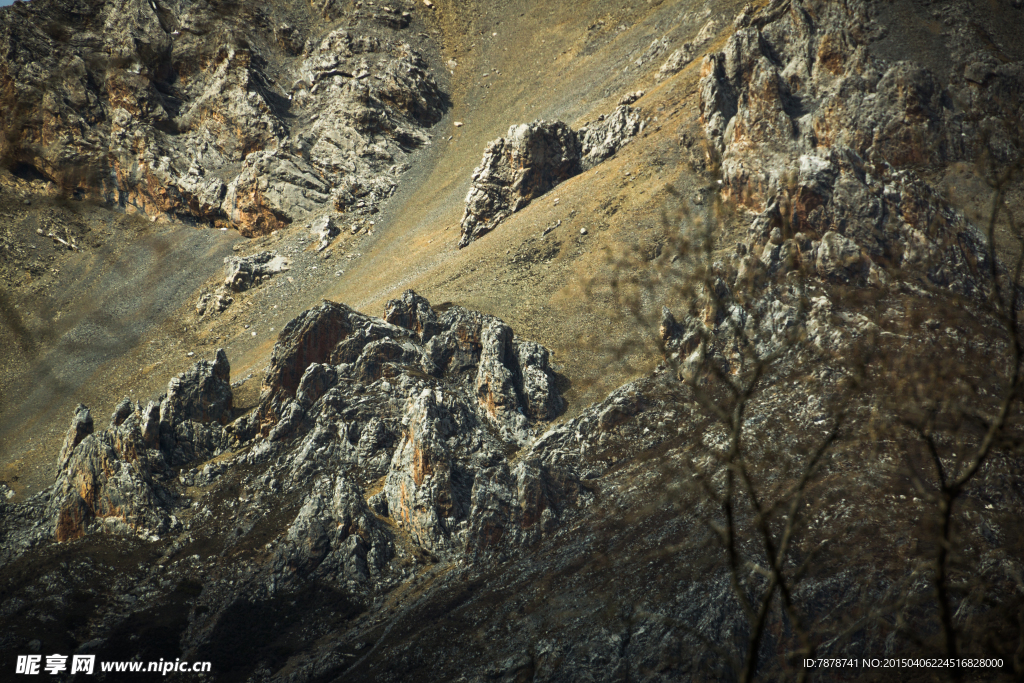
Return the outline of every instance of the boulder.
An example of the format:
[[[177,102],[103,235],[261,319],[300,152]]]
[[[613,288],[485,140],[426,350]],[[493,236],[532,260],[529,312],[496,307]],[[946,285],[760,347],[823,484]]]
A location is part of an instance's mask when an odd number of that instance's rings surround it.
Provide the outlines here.
[[[340,233],[340,229],[338,228],[334,219],[331,215],[323,215],[312,222],[310,229],[312,234],[318,241],[317,250],[321,251],[329,245],[332,239]]]
[[[536,121],[510,127],[507,135],[488,144],[480,165],[475,169],[472,179],[473,183],[466,199],[466,207],[461,221],[462,235],[458,246],[463,247],[492,229],[500,222],[558,184],[580,172],[581,151],[578,138],[569,126],[559,121]]]
[[[624,104],[617,107],[612,114],[576,131],[560,121],[537,121],[510,127],[506,136],[490,142],[486,148],[480,165],[474,170],[463,216],[460,223],[462,234],[458,246],[462,248],[493,229],[502,221],[557,185],[611,156],[640,131],[642,122],[638,111]]]
[[[236,292],[244,291],[258,284],[264,279],[290,269],[289,260],[271,251],[263,251],[253,255],[244,257],[225,257],[225,274],[224,287]],[[215,304],[219,310],[223,310],[218,300]],[[204,304],[208,304],[208,300]]]

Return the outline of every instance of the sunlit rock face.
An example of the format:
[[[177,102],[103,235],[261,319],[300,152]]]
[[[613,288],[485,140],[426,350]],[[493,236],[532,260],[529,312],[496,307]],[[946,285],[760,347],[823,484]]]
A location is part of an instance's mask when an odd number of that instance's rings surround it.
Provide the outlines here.
[[[4,112],[0,157],[14,166],[51,180],[51,192],[100,199],[133,212],[229,225],[248,236],[266,234],[328,210],[372,210],[393,192],[407,154],[428,142],[427,129],[439,120],[448,104],[422,57],[405,42],[400,24],[363,23],[363,30],[336,29],[317,39],[272,17],[272,8],[246,7],[250,26],[235,22],[237,11],[216,3],[149,3],[130,0],[82,2],[34,2],[6,11],[0,18],[0,107]],[[351,9],[353,22],[363,13]]]

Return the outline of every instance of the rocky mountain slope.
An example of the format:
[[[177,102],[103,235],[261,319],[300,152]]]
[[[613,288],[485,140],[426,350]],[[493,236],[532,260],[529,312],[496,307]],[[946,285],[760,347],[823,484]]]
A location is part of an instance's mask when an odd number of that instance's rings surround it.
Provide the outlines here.
[[[806,658],[982,658],[1000,663],[967,672],[968,681],[1020,677],[1022,392],[1019,281],[1024,11],[1014,3],[829,2],[585,4],[326,1],[314,4],[37,0],[0,11],[4,250],[4,497],[0,510],[0,666],[31,653],[94,654],[99,661],[210,660],[210,680],[750,680],[810,677],[885,680],[878,670],[808,671]],[[904,680],[964,673],[900,665]],[[138,249],[163,265],[135,274]],[[85,341],[107,336],[108,354]],[[125,295],[151,286],[153,299]]]

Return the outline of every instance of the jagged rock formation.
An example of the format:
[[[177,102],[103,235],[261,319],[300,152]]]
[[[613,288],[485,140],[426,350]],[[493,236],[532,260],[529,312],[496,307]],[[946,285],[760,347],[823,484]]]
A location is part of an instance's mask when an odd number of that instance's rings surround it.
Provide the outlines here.
[[[488,144],[480,165],[475,170],[461,223],[462,235],[459,242],[460,249],[495,228],[499,223],[560,183],[591,168],[612,155],[640,131],[642,124],[639,112],[623,103],[612,114],[575,131],[562,122],[539,121],[510,127],[507,135]]]
[[[228,257],[224,259],[226,264],[224,286],[232,291],[240,292],[258,284],[274,275],[289,270],[289,265],[287,259],[271,251],[264,251],[247,257]]]
[[[246,235],[260,235],[330,209],[370,211],[392,193],[406,153],[429,141],[424,129],[440,119],[447,102],[419,54],[395,32],[409,25],[409,12],[398,12],[399,22],[359,10],[324,9],[328,29],[312,33],[276,19],[267,8],[210,2],[157,4],[131,0],[41,1],[12,8],[0,15],[0,106],[5,111],[0,160],[48,178],[55,192],[89,196],[154,216],[164,214],[233,226]],[[357,31],[336,26],[341,18]]]
[[[99,526],[144,535],[165,533],[173,524],[169,511],[174,506],[174,497],[161,482],[173,468],[215,455],[227,445],[222,426],[232,418],[232,394],[229,382],[230,368],[226,355],[220,349],[214,361],[200,361],[188,372],[170,382],[165,395],[143,407],[126,399],[115,410],[109,429],[96,433],[88,409],[80,405],[74,417],[59,458],[57,478],[48,502],[47,515],[54,523],[53,535],[59,541],[71,540],[88,533]]]
[[[672,52],[660,68],[656,76],[657,80],[663,80],[677,73],[688,64],[692,62],[697,55],[699,50],[713,37],[718,26],[714,20],[709,20],[701,29],[692,41],[687,41],[679,48]]]
[[[391,556],[391,537],[368,507],[360,486],[383,477],[383,487],[374,504],[379,514],[403,526],[415,544],[431,552],[483,550],[497,543],[521,543],[534,536],[579,494],[574,471],[529,453],[513,465],[507,455],[534,442],[536,426],[555,417],[563,406],[545,348],[515,337],[509,327],[495,318],[453,307],[438,315],[423,298],[410,291],[388,305],[389,318],[402,326],[364,316],[342,305],[326,301],[288,324],[275,348],[259,408],[233,423],[228,361],[223,351],[170,382],[166,395],[144,407],[126,400],[116,408],[110,429],[94,434],[88,409],[78,407],[60,456],[58,476],[47,507],[58,542],[75,538],[100,528],[148,536],[164,534],[177,523],[172,514],[179,496],[171,471],[213,458],[232,444],[249,452],[242,460],[264,467],[263,477],[305,490],[313,473],[339,469],[337,478],[317,478],[287,536],[299,557],[288,558],[311,571],[341,546],[356,565],[341,563],[365,578],[367,560],[377,573]],[[331,540],[323,535],[323,515],[333,514],[348,531]],[[191,485],[209,481],[208,466],[182,476]]]
[[[734,259],[749,271],[751,258],[758,256],[771,276],[804,264],[822,276],[841,281],[880,282],[880,265],[921,272],[928,282],[968,294],[979,294],[975,268],[987,270],[981,236],[960,213],[944,206],[940,194],[921,179],[923,168],[976,158],[986,149],[1003,164],[1021,155],[1011,143],[1006,112],[1024,85],[1024,66],[1004,63],[986,87],[958,73],[947,90],[930,71],[908,62],[883,63],[873,58],[862,42],[882,32],[864,3],[828,4],[814,15],[787,3],[774,3],[763,11],[742,13],[724,49],[704,58],[700,88],[701,119],[710,142],[720,154],[724,195],[758,214],[751,224],[750,254],[735,253]],[[942,234],[936,242],[924,236],[924,229]],[[965,103],[961,110],[950,105],[953,101]]]

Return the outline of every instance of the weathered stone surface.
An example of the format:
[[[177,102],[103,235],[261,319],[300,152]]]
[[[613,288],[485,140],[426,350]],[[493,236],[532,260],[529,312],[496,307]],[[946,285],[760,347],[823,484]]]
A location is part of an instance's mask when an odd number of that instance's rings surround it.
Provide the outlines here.
[[[844,280],[848,280],[856,275],[858,270],[863,270],[864,260],[859,247],[851,240],[835,232],[830,231],[823,235],[817,251],[816,268],[819,275]]]
[[[749,627],[715,536],[723,516],[715,488],[734,467],[727,435],[701,401],[750,371],[740,354],[770,359],[763,385],[741,414],[750,471],[763,491],[788,491],[806,444],[831,424],[823,401],[844,395],[842,358],[853,340],[902,344],[917,322],[908,305],[944,286],[968,296],[956,299],[965,310],[987,293],[978,274],[991,266],[976,232],[931,184],[949,160],[967,160],[984,146],[1002,164],[1019,152],[1003,124],[1020,118],[1019,66],[990,49],[955,57],[950,79],[871,53],[873,4],[773,2],[743,10],[701,84],[706,130],[722,154],[723,190],[752,211],[748,231],[732,255],[717,253],[697,296],[662,314],[665,366],[543,432],[563,408],[548,352],[493,317],[453,306],[440,314],[412,291],[386,305],[383,322],[328,302],[301,316],[279,338],[259,406],[234,422],[225,359],[195,366],[154,402],[118,404],[108,429],[95,434],[87,409],[78,409],[58,459],[58,484],[26,502],[0,502],[0,558],[5,582],[0,647],[44,652],[50,643],[24,643],[19,629],[36,619],[41,634],[113,660],[136,632],[140,648],[165,642],[191,659],[219,661],[218,676],[234,680],[405,680],[419,676],[474,680],[721,680],[724,669],[706,642],[744,648]],[[924,534],[934,501],[897,502],[877,481],[902,455],[900,443],[863,443],[881,413],[869,401],[840,406],[852,419],[837,445],[811,480],[797,535],[800,548],[827,547],[793,586],[796,609],[806,608],[821,656],[859,656],[872,651],[914,654],[920,633],[936,633],[933,585],[917,570],[935,561]],[[229,101],[198,107],[187,136],[206,126],[204,158],[231,160],[179,176],[175,157],[144,150],[124,178],[153,183],[131,200],[219,217],[229,185],[252,154],[280,186],[262,188],[256,172],[235,185],[234,197],[253,233],[337,207],[371,209],[394,185],[345,169],[351,146],[377,163],[394,149],[351,139],[295,138],[276,148],[274,83],[259,81],[258,41],[190,68],[220,71]],[[987,639],[1014,620],[985,620],[1018,582],[1021,562],[1007,550],[1022,517],[1016,468],[1004,480],[995,460],[957,506],[958,573],[978,556],[996,599],[956,596],[958,638],[976,628]],[[396,139],[372,100],[388,77],[374,70],[375,39],[337,34],[336,45],[318,55],[316,77],[293,87],[294,98],[343,98],[365,86],[364,124]],[[123,3],[126,30],[111,21],[120,59],[143,53],[154,63],[192,37],[197,21],[168,42],[156,27],[177,14]],[[117,112],[118,140],[138,152],[154,136],[126,134],[141,118],[166,126],[178,96],[155,88],[131,121]],[[403,26],[407,5],[385,8],[331,1],[311,6],[321,19]],[[966,335],[982,359],[996,340],[979,305],[973,322],[942,333],[935,319],[920,328],[944,341],[943,362]],[[774,678],[792,644],[790,624],[771,609],[756,678]],[[318,41],[302,21],[269,28],[265,38],[303,60],[317,53]],[[615,147],[614,131],[628,129],[627,113],[576,133],[581,157]],[[907,610],[850,640],[848,615],[886,605],[890,595]],[[146,61],[106,81],[120,97],[161,77]],[[341,184],[324,193],[300,174],[336,163]],[[102,530],[144,539],[97,539],[61,547],[50,544]],[[756,589],[763,558],[750,552],[749,585]],[[880,310],[869,319],[850,304],[861,295]],[[325,54],[350,52],[368,60],[332,64]],[[640,63],[668,51],[666,40],[654,40]],[[230,79],[248,51],[250,81]],[[976,32],[972,23],[943,23],[957,36]],[[423,104],[393,101],[408,120]],[[976,131],[991,117],[995,132],[983,141]],[[466,633],[480,648],[467,660]],[[72,110],[55,100],[51,113]]]
[[[66,434],[58,459],[58,468],[62,468],[71,454],[80,442],[86,437],[93,433],[94,427],[94,421],[88,408],[82,404],[78,404],[70,426]]]
[[[884,276],[880,263],[917,262],[919,273],[931,283],[967,294],[980,293],[971,263],[985,258],[978,233],[959,212],[947,208],[937,193],[922,183],[918,174],[921,166],[947,164],[978,154],[983,145],[1002,138],[997,124],[991,134],[979,137],[974,122],[1005,106],[1005,94],[988,102],[972,100],[969,114],[959,115],[944,105],[953,95],[929,70],[908,62],[882,63],[858,44],[878,30],[863,2],[846,5],[827,5],[816,15],[783,12],[773,8],[751,13],[720,51],[707,56],[702,65],[700,88],[701,119],[709,139],[721,154],[723,195],[747,205],[756,215],[751,224],[750,246],[773,276],[800,263],[822,276],[847,281],[851,278],[878,283]],[[799,232],[807,234],[807,249],[779,245]],[[1011,159],[1020,153],[1005,146],[990,152]],[[903,246],[921,244],[922,230],[934,236],[929,248]],[[790,231],[773,244],[770,234],[784,226]],[[743,277],[751,280],[749,263]]]
[[[573,130],[561,122],[538,121],[510,127],[506,137],[488,143],[482,162],[473,173],[473,184],[466,198],[466,207],[461,223],[463,235],[458,246],[463,247],[492,229],[498,223],[559,183],[579,173],[581,153],[579,140]]]
[[[149,469],[130,433],[121,432],[92,434],[78,445],[59,474],[49,510],[50,517],[55,519],[54,536],[57,541],[65,541],[80,537],[94,528],[94,523],[98,521],[115,531],[147,534],[163,530],[162,504],[153,488]]]
[[[346,580],[365,583],[377,575],[394,553],[392,538],[370,510],[359,487],[341,475],[332,482],[326,475],[315,482],[285,536],[286,542],[276,550],[278,557],[290,569],[304,576],[316,573],[343,576]]]
[[[527,416],[534,419],[546,420],[553,419],[564,409],[565,405],[556,386],[556,379],[550,367],[548,349],[533,342],[516,340],[513,345],[515,360],[519,371],[517,388],[525,404],[523,408]]]
[[[586,171],[613,155],[625,144],[641,131],[642,121],[639,111],[623,103],[599,122],[586,125],[578,131],[581,155],[580,166],[581,171]]]
[[[460,249],[493,229],[499,223],[560,183],[592,167],[612,155],[638,133],[642,125],[639,112],[626,105],[619,105],[611,115],[576,131],[560,121],[537,121],[510,127],[505,137],[489,142],[481,163],[475,170],[461,223],[462,235],[459,242]]]
[[[213,293],[207,292],[203,292],[200,296],[196,306],[196,311],[198,315],[202,316],[208,313],[220,313],[227,309],[234,301],[233,297],[229,296],[225,291],[218,291]]]
[[[385,306],[389,317],[403,327],[363,315],[343,305],[325,301],[288,324],[274,350],[259,407],[226,430],[222,427],[233,415],[228,362],[223,351],[171,381],[165,396],[143,408],[128,402],[118,408],[116,424],[104,433],[85,436],[88,413],[81,407],[69,433],[73,450],[62,466],[48,510],[60,541],[100,529],[146,535],[163,533],[173,524],[174,486],[210,486],[227,471],[224,463],[203,462],[226,449],[230,438],[277,481],[308,491],[275,562],[302,577],[336,573],[359,585],[376,579],[394,553],[392,535],[376,516],[387,516],[427,552],[446,556],[469,548],[476,553],[537,537],[551,528],[555,512],[574,500],[574,469],[555,468],[538,456],[513,469],[506,454],[529,446],[543,421],[552,419],[563,407],[546,348],[516,338],[509,327],[495,318],[452,306],[438,317],[426,300],[410,291]],[[385,477],[372,512],[360,490],[367,477]],[[309,486],[312,474],[341,465],[338,475]],[[168,484],[168,473],[184,465],[181,475]],[[273,581],[288,582],[287,571]]]
[[[230,383],[230,364],[223,349],[218,349],[214,361],[199,361],[188,371],[170,381],[166,396],[161,403],[160,417],[162,422],[169,424],[176,424],[186,421],[191,421],[204,423],[213,422],[225,424],[231,419],[232,407],[232,393]]]
[[[48,499],[46,514],[57,541],[71,540],[96,530],[147,536],[164,533],[169,527],[173,496],[159,480],[173,467],[213,455],[226,445],[221,427],[232,417],[232,400],[229,363],[223,350],[218,350],[214,361],[199,361],[187,372],[171,380],[166,395],[158,402],[150,402],[144,409],[127,399],[118,404],[108,430],[94,434],[88,409],[81,405],[77,409],[59,458],[56,481]]]
[[[341,233],[332,215],[325,215],[318,218],[311,224],[310,229],[314,236],[318,241],[317,250],[321,251],[326,248],[334,237]]]
[[[158,10],[138,0],[94,0],[80,6],[57,2],[26,6],[0,16],[0,80],[7,84],[0,95],[4,115],[0,154],[4,161],[30,168],[52,181],[55,191],[92,197],[152,216],[165,214],[208,222],[227,222],[247,236],[266,234],[332,206],[344,211],[360,200],[372,205],[393,193],[397,163],[428,139],[423,130],[440,119],[447,102],[418,53],[390,33],[408,24],[406,13],[386,13],[383,24],[357,11],[348,25],[315,36],[286,23],[271,31],[266,8],[249,5],[229,12],[208,3],[160,5]],[[58,27],[69,20],[75,27],[73,41],[69,29],[39,30],[39,26]],[[211,35],[231,36],[222,40],[208,40]]]
[[[710,19],[701,29],[692,41],[684,42],[681,47],[672,52],[660,68],[656,76],[659,81],[671,76],[680,71],[698,55],[701,48],[710,41],[718,27],[717,22]]]
[[[116,406],[110,422],[110,429],[115,428],[121,425],[128,416],[135,412],[135,407],[129,398],[126,397]]]
[[[309,365],[328,361],[335,349],[356,328],[353,319],[360,321],[365,318],[346,306],[325,300],[318,306],[305,312],[288,323],[282,331],[271,355],[271,368],[264,381],[263,392],[280,392],[286,396],[293,396],[306,369]]]
[[[224,282],[225,287],[235,292],[241,292],[254,286],[265,279],[289,269],[289,260],[271,251],[264,251],[247,257],[225,257],[225,270],[226,276]]]
[[[384,321],[411,330],[417,333],[422,344],[426,344],[437,332],[439,328],[437,316],[430,306],[428,301],[411,290],[407,290],[400,299],[388,301],[385,308]]]

